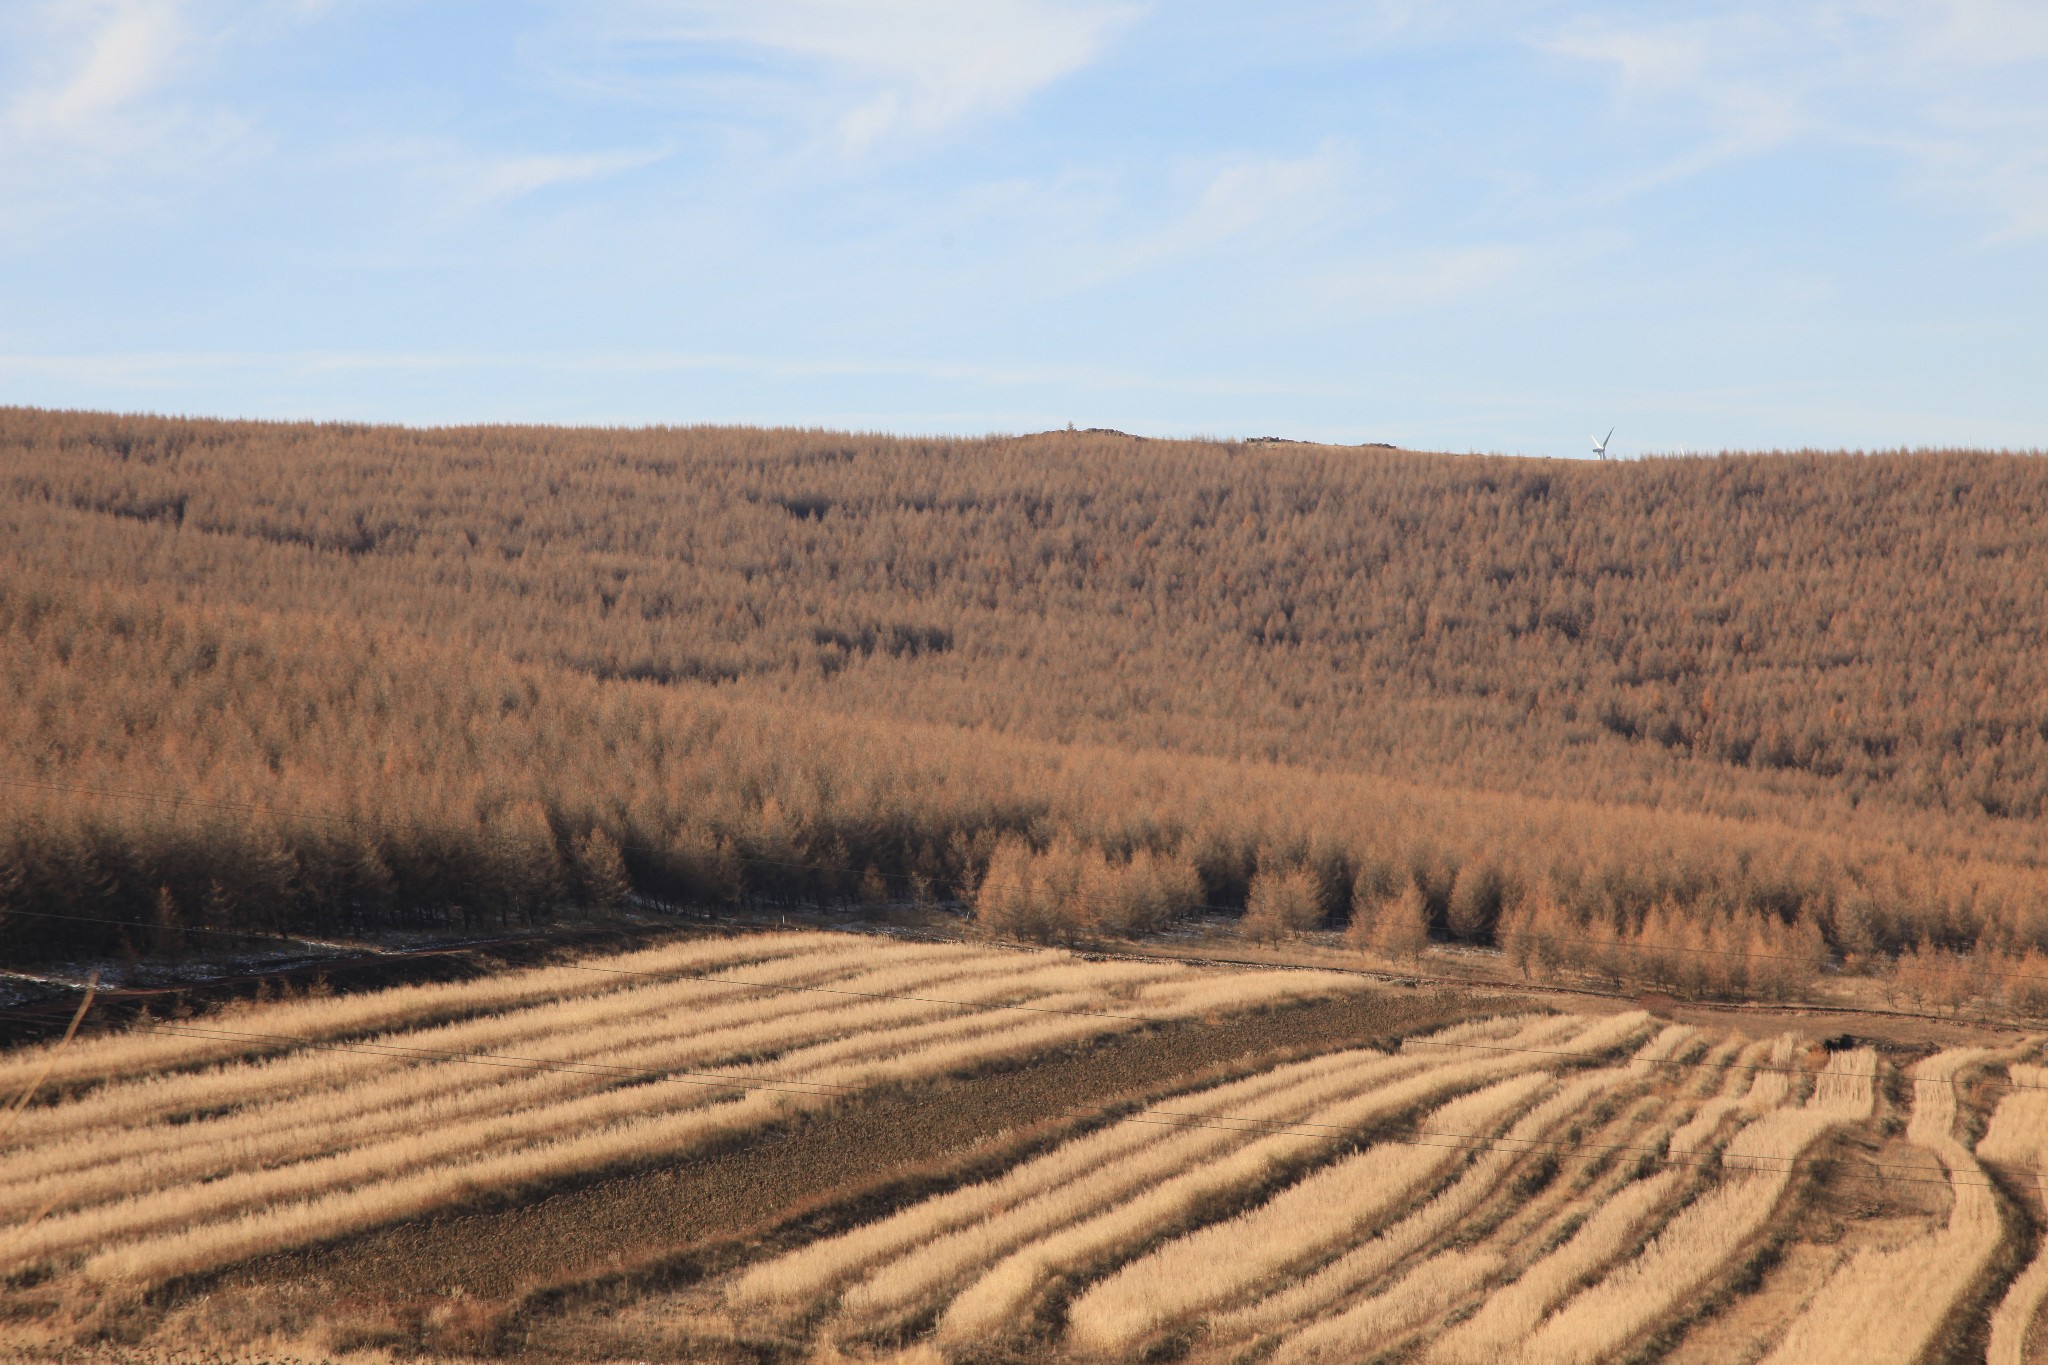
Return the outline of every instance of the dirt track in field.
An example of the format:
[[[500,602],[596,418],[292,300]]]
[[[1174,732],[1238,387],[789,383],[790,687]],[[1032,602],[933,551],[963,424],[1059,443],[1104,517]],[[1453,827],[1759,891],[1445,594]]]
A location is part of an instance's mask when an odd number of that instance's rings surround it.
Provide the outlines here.
[[[511,1207],[454,1212],[255,1262],[231,1274],[219,1288],[294,1285],[298,1291],[354,1297],[463,1295],[498,1302],[537,1290],[665,1263],[685,1279],[692,1253],[720,1262],[747,1255],[747,1245],[799,1224],[806,1234],[1007,1164],[1109,1107],[1140,1101],[1203,1079],[1261,1068],[1283,1059],[1432,1029],[1501,1005],[1474,992],[1373,992],[1248,1016],[1165,1025],[1040,1058],[1011,1068],[870,1095],[718,1153],[598,1180]]]

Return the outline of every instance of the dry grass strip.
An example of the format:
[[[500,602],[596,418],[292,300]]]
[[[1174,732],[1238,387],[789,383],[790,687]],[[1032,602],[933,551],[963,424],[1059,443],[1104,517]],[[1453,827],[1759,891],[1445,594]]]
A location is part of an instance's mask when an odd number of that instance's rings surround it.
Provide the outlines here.
[[[355,995],[246,1006],[215,1016],[225,1028],[244,1021],[266,1032],[320,1040],[357,1036],[574,996],[605,994],[634,984],[634,978],[603,975],[563,966],[521,969],[472,981],[405,986]],[[59,1086],[182,1067],[289,1045],[163,1035],[137,1031],[109,1035],[79,1043],[63,1055],[47,1080]],[[583,960],[616,971],[647,972],[696,971],[759,962],[819,948],[819,935],[807,933],[773,933],[685,943]],[[43,1065],[55,1044],[17,1050],[0,1062],[0,1093],[21,1083]]]
[[[118,1146],[121,1159],[149,1149],[149,1144],[186,1147],[214,1116],[261,1127],[263,1119],[286,1123],[309,1104],[330,1104],[343,1111],[358,1097],[386,1098],[368,1086],[410,1087],[415,1095],[501,1083],[517,1071],[461,1062],[508,1053],[507,1061],[573,1061],[607,1046],[612,1038],[677,1036],[679,1016],[700,1031],[757,1020],[781,1020],[820,1007],[845,1007],[833,996],[800,997],[793,1012],[777,997],[724,993],[716,985],[726,979],[715,972],[701,982],[673,983],[478,1018],[418,1031],[379,1035],[342,1044],[347,1051],[310,1050],[290,1056],[216,1065],[202,1071],[149,1077],[100,1089],[43,1113],[51,1131],[0,1158],[0,1179],[96,1164],[101,1147]],[[826,965],[807,953],[743,968],[747,978],[842,986],[856,978],[856,963],[844,956]],[[60,1140],[83,1128],[94,1136],[92,1145]],[[708,1002],[702,996],[708,982],[714,993]]]
[[[1301,1280],[1233,1312],[1212,1320],[1218,1336],[1239,1337],[1279,1329],[1308,1320],[1378,1279],[1406,1257],[1440,1239],[1491,1196],[1526,1152],[1516,1143],[1538,1143],[1588,1106],[1610,1095],[1633,1079],[1624,1068],[1607,1068],[1569,1082],[1510,1129],[1501,1146],[1481,1154],[1459,1180],[1405,1218]]]
[[[1129,1119],[1117,1128],[1145,1134],[1145,1140],[1078,1180],[1051,1181],[1052,1159],[1033,1164],[1029,1197],[994,1215],[956,1228],[877,1268],[844,1293],[846,1311],[862,1317],[899,1311],[935,1295],[1017,1249],[1062,1228],[1124,1205],[1179,1170],[1225,1160],[1259,1140],[1262,1129],[1229,1125],[1184,1127]],[[1352,1065],[1333,1074],[1304,1079],[1256,1103],[1209,1111],[1262,1122],[1289,1122],[1318,1112],[1314,1106],[1331,1098],[1371,1091],[1393,1077],[1448,1066],[1441,1058],[1351,1053]],[[1175,1122],[1200,1123],[1202,1111],[1174,1104]],[[1319,1139],[1289,1136],[1281,1142],[1306,1147]]]
[[[1219,1333],[1242,1335],[1285,1328],[1309,1320],[1377,1280],[1400,1261],[1448,1233],[1495,1191],[1527,1153],[1594,1104],[1608,1102],[1639,1088],[1662,1069],[1655,1065],[1689,1049],[1698,1031],[1674,1025],[1644,1045],[1627,1065],[1601,1069],[1567,1081],[1557,1092],[1518,1121],[1499,1144],[1480,1153],[1460,1179],[1400,1223],[1344,1254],[1312,1275],[1216,1322]],[[1358,1320],[1377,1328],[1387,1320],[1374,1310]],[[1335,1329],[1331,1338],[1342,1338],[1343,1329]]]
[[[1644,1173],[1643,1156],[1667,1141],[1694,1110],[1703,1093],[1727,1074],[1701,1069],[1671,1094],[1662,1086],[1630,1095],[1627,1090],[1586,1117],[1599,1120],[1592,1126],[1575,1121],[1565,1131],[1574,1146],[1553,1159],[1556,1164],[1535,1196],[1492,1211],[1496,1221],[1486,1232],[1485,1243],[1505,1250],[1513,1278],[1577,1230],[1586,1215]]]
[[[1906,1134],[1909,1141],[1933,1155],[1949,1177],[1954,1202],[1944,1228],[1895,1248],[1866,1250],[1838,1269],[1792,1324],[1767,1360],[1770,1365],[1854,1363],[1858,1365],[1908,1365],[1928,1352],[1955,1305],[1988,1269],[2005,1235],[1998,1203],[1980,1164],[1954,1137],[1957,1074],[1996,1056],[1985,1048],[1948,1049],[1916,1065],[1914,1109]]]
[[[1675,1305],[1723,1272],[1776,1208],[1798,1160],[1832,1125],[1869,1116],[1875,1095],[1876,1055],[1866,1049],[1835,1055],[1828,1067],[1845,1079],[1830,1088],[1829,1097],[1797,1110],[1776,1110],[1739,1133],[1729,1145],[1723,1161],[1735,1173],[1676,1215],[1634,1258],[1573,1299],[1549,1318],[1523,1346],[1521,1358],[1547,1365],[1576,1365],[1601,1359],[1669,1313]],[[1788,1077],[1765,1071],[1753,1087],[1775,1092]],[[1797,1087],[1785,1085],[1782,1092],[1789,1096]]]
[[[969,1010],[941,1001],[756,996],[693,1010],[676,998],[621,992],[592,1014],[587,1000],[513,1011],[541,1014],[562,1032],[523,1048],[521,1055],[586,1065],[574,1073],[490,1075],[487,1068],[414,1061],[392,1073],[343,1071],[291,1122],[274,1103],[184,1125],[147,1124],[166,1139],[155,1145],[125,1134],[127,1161],[85,1171],[46,1168],[0,1188],[0,1207],[23,1209],[72,1177],[80,1185],[59,1215],[17,1230],[0,1249],[0,1267],[13,1270],[79,1257],[86,1280],[157,1280],[421,1212],[485,1189],[533,1184],[714,1141],[865,1086],[911,1081],[1161,1020],[1269,1005],[1360,987],[1353,978],[1315,973],[1208,973],[1170,965],[1080,962],[1064,954],[1017,955],[791,934],[783,961],[748,968],[747,978],[828,970],[836,989],[898,991],[940,985],[947,1002],[1031,1005],[1045,1013]],[[746,1059],[768,1079],[809,1084],[814,1093],[730,1095],[678,1078],[634,1085],[587,1064],[670,1070],[719,1058]],[[250,1079],[313,1060],[302,1056],[156,1080],[246,1098]],[[406,1042],[491,1026],[489,1017],[392,1036]],[[125,1190],[107,1182],[121,1169],[132,1173]],[[9,1152],[4,1168],[42,1152]],[[81,1106],[104,1104],[112,1091],[86,1096]]]
[[[1283,1342],[1270,1359],[1276,1362],[1350,1362],[1420,1326],[1445,1315],[1450,1309],[1505,1268],[1505,1258],[1497,1249],[1481,1248],[1448,1250],[1430,1259],[1426,1272],[1421,1268],[1406,1275],[1382,1293],[1370,1297],[1340,1315],[1315,1324]]]
[[[830,1278],[851,1265],[841,1259],[853,1249],[871,1272],[844,1295],[848,1311],[865,1316],[901,1310],[1048,1231],[1110,1206],[1183,1166],[1238,1148],[1260,1136],[1261,1128],[1219,1121],[1220,1127],[1173,1127],[1221,1115],[1258,1125],[1301,1120],[1321,1105],[1366,1093],[1397,1079],[1455,1064],[1466,1052],[1458,1044],[1495,1045],[1521,1035],[1549,1039],[1574,1025],[1541,1016],[1464,1023],[1408,1044],[1394,1057],[1364,1049],[1294,1064],[1184,1100],[1074,1143],[1080,1162],[1061,1149],[1023,1167],[992,1188],[976,1187],[909,1209],[870,1232],[858,1230],[793,1262],[794,1272],[772,1266],[741,1281],[741,1299],[803,1294],[821,1271]],[[885,1266],[884,1246],[902,1253]],[[1092,1154],[1113,1149],[1116,1157],[1097,1161]]]
[[[12,1156],[2,1168],[9,1179],[0,1189],[0,1215],[54,1204],[74,1208],[117,1196],[130,1198],[204,1180],[209,1190],[229,1176],[364,1150],[392,1151],[394,1171],[436,1156],[419,1134],[447,1134],[460,1145],[478,1145],[474,1124],[499,1116],[533,1124],[533,1137],[545,1135],[553,1106],[624,1085],[637,1072],[654,1073],[715,1065],[723,1059],[759,1056],[814,1039],[822,1027],[856,1032],[872,1046],[878,1030],[935,1014],[954,1015],[948,1007],[890,1002],[839,1003],[827,1014],[810,1008],[790,1017],[773,1017],[774,1003],[755,1000],[688,1014],[701,1033],[678,1036],[673,1007],[651,1022],[574,1029],[543,1047],[522,1048],[521,1056],[582,1069],[537,1072],[431,1061],[380,1080],[273,1103],[210,1120],[109,1134],[99,1162],[30,1178],[33,1158],[60,1159],[67,1146]],[[973,988],[958,969],[926,966],[844,977],[846,983],[904,988],[923,983]],[[1001,969],[1003,994],[1026,992],[1035,976],[1005,964],[972,968],[978,974]],[[1056,981],[1071,970],[1061,967],[1036,974]]]
[[[575,981],[604,981],[607,991],[571,994],[555,1001],[522,1001],[502,1012],[467,1012],[462,1022],[345,1036],[346,1045],[363,1051],[298,1050],[303,1044],[334,1040],[321,1034],[293,1034],[288,1026],[301,1002],[230,1014],[201,1021],[199,1027],[258,1035],[232,1050],[251,1055],[193,1071],[144,1072],[106,1084],[77,1099],[33,1111],[14,1137],[16,1148],[78,1132],[99,1136],[114,1128],[144,1125],[167,1116],[307,1095],[356,1083],[361,1077],[422,1065],[422,1056],[372,1051],[382,1047],[469,1053],[521,1047],[637,1012],[650,1000],[683,1009],[692,988],[736,997],[720,1003],[774,1006],[754,993],[694,983],[649,983],[578,973]],[[752,961],[723,971],[701,969],[713,978],[818,985],[859,970],[863,955],[850,949],[822,948],[813,935],[803,951],[786,953],[773,962]],[[184,1041],[169,1035],[145,1035],[137,1040]]]
[[[1976,1153],[1983,1160],[2033,1167],[2041,1199],[2048,1206],[2048,1066],[2015,1064],[2009,1067],[2009,1077],[2016,1087],[2002,1100]],[[2033,1260],[2014,1281],[1992,1315],[1986,1365],[2023,1365],[2031,1336],[2038,1331],[2042,1305],[2048,1298],[2048,1243],[2037,1248]]]
[[[1709,1151],[1717,1134],[1729,1115],[1746,1111],[1756,1068],[1771,1065],[1770,1057],[1783,1046],[1780,1042],[1762,1041],[1743,1047],[1723,1079],[1718,1093],[1703,1100],[1694,1110],[1690,1118],[1671,1133],[1666,1143],[1666,1152],[1672,1159],[1683,1161],[1698,1159]]]
[[[1016,1320],[1054,1274],[1099,1262],[1182,1221],[1206,1201],[1269,1178],[1272,1172],[1334,1142],[1335,1138],[1289,1133],[1263,1137],[1213,1164],[1173,1174],[1170,1168],[1158,1170],[1153,1187],[1092,1217],[1063,1228],[1009,1255],[968,1287],[946,1309],[937,1326],[941,1341],[978,1340]],[[1307,1122],[1340,1130],[1355,1129],[1518,1072],[1534,1069],[1541,1058],[1526,1052],[1497,1051],[1379,1087],[1362,1096],[1332,1104],[1306,1117]],[[1569,1049],[1575,1038],[1603,1027],[1566,1019],[1561,1027],[1538,1025],[1515,1036],[1512,1047]]]
[[[268,1207],[287,1212],[295,1201],[314,1200],[332,1190],[356,1190],[370,1209],[375,1186],[427,1168],[441,1168],[452,1196],[479,1185],[453,1178],[480,1157],[548,1146],[571,1135],[718,1105],[725,1094],[689,1078],[607,1088],[550,1103],[422,1129],[312,1159],[245,1171],[217,1180],[186,1183],[48,1219],[12,1238],[0,1254],[0,1267],[13,1268],[70,1252]],[[944,1070],[968,1056],[983,1057],[1051,1045],[1104,1025],[1057,1016],[1001,1031],[984,1015],[891,1027],[887,1016],[902,1008],[893,1001],[845,1011],[871,1026],[853,1039],[796,1050],[782,1056],[776,1075],[840,1088]],[[1088,994],[1033,997],[1055,1008],[1080,1008],[1096,1001]],[[958,1034],[1001,1034],[994,1047],[986,1037],[956,1038]],[[847,1071],[849,1064],[866,1068],[860,1076]]]
[[[1240,1295],[1375,1228],[1468,1153],[1461,1140],[1425,1138],[1413,1144],[1379,1144],[1326,1167],[1239,1216],[1169,1241],[1091,1288],[1072,1305],[1069,1314],[1069,1335],[1084,1348],[1107,1353],[1121,1352],[1167,1322]],[[1421,1121],[1422,1130],[1477,1136],[1489,1135],[1520,1112],[1554,1079],[1547,1070],[1506,1079],[1434,1110]]]
[[[1605,1198],[1571,1237],[1532,1264],[1514,1281],[1489,1295],[1476,1314],[1438,1338],[1426,1355],[1436,1365],[1470,1365],[1501,1360],[1575,1359],[1580,1350],[1597,1359],[1605,1341],[1622,1339],[1636,1329],[1626,1295],[1642,1287],[1648,1304],[1683,1270],[1686,1255],[1712,1256],[1698,1230],[1720,1220],[1728,1231],[1748,1226],[1748,1219],[1765,1217],[1776,1192],[1763,1185],[1732,1184],[1687,1211],[1643,1255],[1598,1287],[1608,1299],[1582,1296],[1538,1335],[1544,1316],[1659,1223],[1685,1187],[1688,1171],[1681,1166],[1630,1183]],[[1719,1095],[1705,1101],[1692,1119],[1671,1134],[1668,1149],[1674,1155],[1696,1160],[1715,1129],[1763,1080],[1765,1097],[1789,1095],[1794,1087],[1776,1072],[1747,1070],[1748,1066],[1788,1064],[1797,1040],[1783,1038],[1745,1049],[1741,1064],[1724,1074]],[[1861,1110],[1855,1109],[1856,1081],[1829,1090],[1829,1121],[1868,1114],[1875,1092],[1866,1076],[1860,1087]],[[1830,1068],[1855,1076],[1874,1070],[1874,1054],[1862,1053],[1838,1056]],[[1738,1177],[1739,1181],[1777,1181],[1788,1177],[1780,1173]],[[1616,1317],[1603,1336],[1597,1315],[1603,1311]],[[1745,1153],[1764,1151],[1744,1132]],[[1767,1144],[1780,1136],[1775,1127],[1761,1136]],[[1614,1315],[1610,1300],[1622,1303],[1622,1312]]]
[[[1645,1229],[1663,1214],[1682,1187],[1685,1173],[1672,1169],[1632,1183],[1602,1203],[1570,1239],[1538,1261],[1508,1287],[1489,1296],[1478,1313],[1437,1340],[1427,1358],[1443,1365],[1472,1365],[1513,1356],[1516,1344],[1526,1339],[1550,1308],[1582,1281],[1638,1240]]]
[[[1346,1160],[1233,1219],[1170,1242],[1113,1275],[1080,1298],[1069,1313],[1075,1340],[1097,1350],[1121,1350],[1168,1320],[1253,1293],[1267,1283],[1294,1283],[1218,1323],[1220,1333],[1237,1334],[1260,1325],[1298,1321],[1348,1292],[1445,1226],[1487,1193],[1529,1144],[1583,1106],[1588,1097],[1623,1079],[1637,1080],[1692,1039],[1697,1030],[1674,1025],[1641,1049],[1630,1065],[1574,1079],[1515,1125],[1502,1144],[1472,1155],[1473,1140],[1488,1137],[1551,1080],[1547,1071],[1507,1080],[1438,1109],[1419,1124],[1424,1136],[1419,1147],[1380,1146]],[[1471,1166],[1455,1184],[1399,1224],[1353,1248],[1303,1281],[1283,1272],[1314,1263],[1384,1221],[1387,1214],[1460,1163]],[[1572,1049],[1591,1056],[1647,1025],[1647,1016],[1617,1016],[1575,1042]]]
[[[818,1241],[749,1269],[728,1289],[730,1300],[739,1306],[767,1303],[799,1303],[821,1296],[862,1269],[931,1242],[945,1234],[1007,1212],[1050,1189],[1067,1187],[1138,1148],[1168,1140],[1169,1130],[1158,1125],[1122,1123],[1079,1138],[995,1178],[921,1202],[885,1218]],[[1281,1067],[1175,1100],[1167,1107],[1195,1122],[1206,1115],[1235,1114],[1292,1085],[1316,1082],[1357,1065],[1361,1056],[1380,1057],[1375,1053],[1343,1052]]]

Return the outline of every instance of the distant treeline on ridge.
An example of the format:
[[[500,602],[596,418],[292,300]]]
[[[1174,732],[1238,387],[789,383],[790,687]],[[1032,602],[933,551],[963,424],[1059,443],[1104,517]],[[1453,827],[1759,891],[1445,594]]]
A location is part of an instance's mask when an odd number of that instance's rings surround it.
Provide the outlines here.
[[[210,422],[1,409],[0,446],[0,947],[8,958],[167,948],[184,925],[295,931],[532,920],[637,891],[704,903],[970,899],[1018,933],[1111,936],[1208,904],[1399,938],[1391,919],[1416,916],[1434,937],[1522,945],[1531,968],[1593,969],[1712,992],[1792,989],[1743,960],[1877,971],[1898,955],[2023,965],[2048,948],[2048,462],[1969,452],[1757,455],[1591,464],[1285,445],[1144,441],[1103,432],[942,441],[764,429],[398,428]]]

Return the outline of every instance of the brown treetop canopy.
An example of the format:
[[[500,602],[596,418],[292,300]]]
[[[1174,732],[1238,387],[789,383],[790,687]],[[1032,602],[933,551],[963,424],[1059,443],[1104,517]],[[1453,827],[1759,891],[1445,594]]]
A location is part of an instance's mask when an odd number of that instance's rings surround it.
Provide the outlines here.
[[[1329,774],[1716,816],[2036,867],[2048,799],[2048,462],[1978,452],[1796,453],[1585,463],[1266,443],[1142,440],[1104,431],[952,440],[767,429],[405,428],[217,422],[0,409],[0,564],[20,592],[331,625],[526,669],[530,688],[645,685],[802,712],[1279,765]],[[588,828],[551,812],[565,858]],[[37,770],[61,773],[68,760],[44,747]]]

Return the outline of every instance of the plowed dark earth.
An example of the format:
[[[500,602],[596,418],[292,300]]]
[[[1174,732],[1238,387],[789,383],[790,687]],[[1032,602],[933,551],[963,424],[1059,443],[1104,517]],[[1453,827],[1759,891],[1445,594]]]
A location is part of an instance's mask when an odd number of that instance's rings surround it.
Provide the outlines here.
[[[358,1320],[383,1322],[377,1344],[485,1347],[516,1351],[530,1329],[562,1309],[650,1287],[688,1283],[702,1274],[1003,1167],[1113,1111],[1207,1079],[1262,1069],[1287,1058],[1370,1042],[1383,1042],[1513,1006],[1496,997],[1468,991],[1373,990],[1367,993],[1245,1016],[1164,1025],[1036,1058],[1008,1068],[871,1094],[720,1152],[619,1173],[508,1206],[470,1208],[247,1264],[201,1289],[214,1304],[239,1297],[331,1306]],[[466,1328],[449,1341],[452,1317]]]

